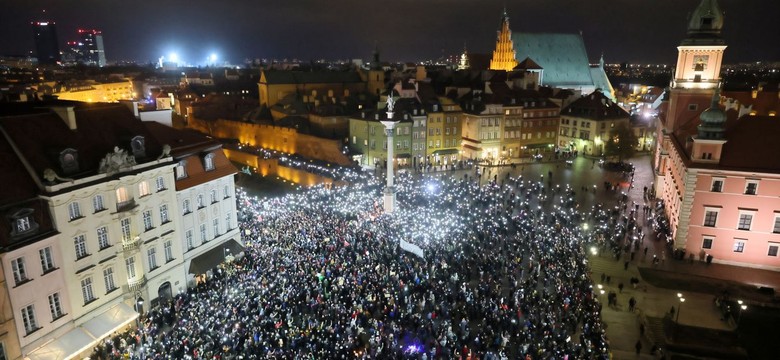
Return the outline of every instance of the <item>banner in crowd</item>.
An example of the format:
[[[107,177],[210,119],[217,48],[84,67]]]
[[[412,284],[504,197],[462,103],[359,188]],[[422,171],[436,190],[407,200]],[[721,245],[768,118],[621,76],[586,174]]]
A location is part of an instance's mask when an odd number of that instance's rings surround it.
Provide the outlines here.
[[[421,258],[422,259],[424,259],[424,253],[422,249],[418,246],[401,239],[400,242],[400,248],[411,253]]]

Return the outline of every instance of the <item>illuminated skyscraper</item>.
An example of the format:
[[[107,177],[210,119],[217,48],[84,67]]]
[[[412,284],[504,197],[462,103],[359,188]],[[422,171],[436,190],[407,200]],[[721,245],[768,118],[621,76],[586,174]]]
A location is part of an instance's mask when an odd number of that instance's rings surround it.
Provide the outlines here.
[[[33,28],[37,59],[40,64],[57,64],[60,60],[60,55],[55,23],[46,21],[31,22]]]
[[[88,65],[96,65],[102,67],[106,65],[106,59],[103,44],[102,32],[99,30],[89,30],[79,29],[78,31],[80,38],[80,45],[83,46],[83,58],[79,61]]]

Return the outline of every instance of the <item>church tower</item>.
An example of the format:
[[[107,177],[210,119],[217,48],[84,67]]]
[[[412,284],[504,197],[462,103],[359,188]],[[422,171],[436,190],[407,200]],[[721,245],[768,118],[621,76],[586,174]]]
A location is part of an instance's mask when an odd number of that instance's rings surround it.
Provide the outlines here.
[[[718,163],[721,156],[723,146],[726,142],[725,135],[725,125],[727,118],[725,111],[720,108],[720,89],[718,88],[713,95],[710,107],[700,114],[700,123],[697,129],[697,135],[693,137],[693,148],[691,152],[691,160],[695,162],[701,162]]]
[[[696,117],[706,109],[712,96],[720,82],[720,73],[723,55],[727,46],[721,36],[724,19],[723,14],[716,0],[702,0],[689,19],[687,36],[678,47],[678,58],[673,79],[671,84],[669,113],[664,128],[668,131],[675,131],[683,124]]]
[[[500,30],[498,31],[497,36],[496,48],[493,53],[489,69],[492,70],[498,70],[511,71],[517,65],[516,56],[511,37],[511,31],[509,25],[509,18],[506,9],[504,9],[501,20]]]
[[[458,70],[468,70],[470,67],[467,50],[465,45],[464,44],[464,49],[462,54],[461,54],[459,63],[457,69]]]
[[[367,75],[367,91],[377,96],[381,94],[385,89],[385,72],[381,64],[379,50],[377,45],[375,45],[369,71]]]

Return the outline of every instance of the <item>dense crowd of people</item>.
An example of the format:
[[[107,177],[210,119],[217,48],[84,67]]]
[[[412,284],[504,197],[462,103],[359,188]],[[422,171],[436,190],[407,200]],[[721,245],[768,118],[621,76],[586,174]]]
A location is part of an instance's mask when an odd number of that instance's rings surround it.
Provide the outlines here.
[[[608,359],[609,350],[585,254],[592,245],[620,253],[623,242],[616,238],[634,232],[634,225],[620,218],[624,212],[600,207],[579,209],[575,189],[545,183],[544,179],[498,178],[481,187],[473,176],[460,178],[402,174],[397,178],[397,211],[388,215],[381,207],[382,185],[375,181],[360,181],[344,187],[318,188],[273,199],[258,199],[239,193],[240,225],[245,244],[244,256],[222,266],[211,279],[145,316],[141,328],[108,340],[96,350],[93,358],[194,359]],[[420,247],[421,253],[404,252],[398,245],[402,240]]]

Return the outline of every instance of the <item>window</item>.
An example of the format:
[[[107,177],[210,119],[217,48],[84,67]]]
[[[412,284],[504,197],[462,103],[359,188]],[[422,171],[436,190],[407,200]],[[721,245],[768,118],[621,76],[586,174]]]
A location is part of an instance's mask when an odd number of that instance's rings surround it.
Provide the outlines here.
[[[714,192],[722,192],[723,182],[723,180],[721,179],[713,179],[711,187],[711,191]]]
[[[211,203],[213,204],[217,202],[217,193],[216,189],[212,189],[210,193],[211,197]]]
[[[170,221],[169,218],[168,209],[167,204],[164,204],[160,206],[160,212],[161,224],[164,224]]]
[[[40,258],[42,271],[44,274],[49,272],[55,269],[55,267],[53,259],[53,255],[51,247],[46,247],[39,250],[39,254]]]
[[[21,312],[23,323],[25,330],[25,334],[29,334],[39,329],[35,315],[34,306],[32,304],[22,308]]]
[[[156,180],[156,185],[157,191],[161,191],[166,190],[164,177],[158,177]]]
[[[147,252],[148,262],[150,270],[154,270],[154,269],[158,268],[157,262],[156,259],[156,248],[153,247],[147,250]]]
[[[93,204],[94,212],[96,213],[106,209],[104,205],[104,203],[102,195],[97,195],[93,197]]]
[[[773,233],[780,233],[780,214],[775,214],[775,217],[773,229]]]
[[[69,217],[70,221],[81,218],[82,216],[79,204],[78,202],[73,202],[68,205]]]
[[[736,239],[734,244],[733,251],[734,252],[740,253],[744,252],[744,248],[745,246],[746,240],[738,239]]]
[[[126,266],[128,279],[132,279],[136,277],[136,274],[134,257],[130,257],[126,259]]]
[[[712,237],[705,237],[703,238],[702,249],[712,249],[714,238]]]
[[[231,229],[231,213],[227,213],[225,218],[226,224],[227,231]]]
[[[696,111],[698,108],[698,104],[689,104],[688,106],[688,110],[691,111]]]
[[[704,223],[703,225],[709,227],[715,227],[716,225],[717,218],[718,214],[718,210],[706,210],[705,216]]]
[[[48,299],[52,321],[56,320],[64,315],[62,309],[60,297],[59,293],[55,293],[48,296]]]
[[[81,281],[82,294],[84,302],[85,305],[95,300],[94,292],[93,290],[91,277],[87,277]]]
[[[146,210],[148,211],[144,211],[142,215],[143,219],[144,228],[147,232],[153,228],[152,216],[152,214],[151,210]]]
[[[780,246],[779,244],[776,244],[770,243],[768,248],[768,252],[767,254],[768,256],[777,257],[778,255],[778,249]]]
[[[225,199],[230,197],[230,187],[229,185],[225,185],[224,187],[223,194]]]
[[[191,213],[190,199],[185,199],[182,204],[182,206],[183,214],[187,214]]]
[[[747,184],[746,182],[745,194],[752,195],[756,195],[757,193],[757,188],[758,182],[753,180],[748,180]]]
[[[15,259],[11,261],[12,266],[14,281],[15,279],[16,286],[20,285],[28,280],[24,258],[20,257]]]
[[[203,157],[204,167],[205,171],[210,171],[214,170],[214,159],[213,161],[214,153],[210,153]]]
[[[165,261],[168,262],[172,261],[174,259],[173,256],[172,241],[169,240],[164,243],[164,251]]]
[[[186,166],[186,160],[181,160],[177,165],[175,169],[176,177],[176,179],[182,179],[187,177]]]
[[[31,222],[29,217],[28,218],[27,216],[16,219],[16,233],[19,234],[29,231],[31,228]]]
[[[106,293],[110,293],[111,291],[116,290],[116,285],[114,282],[114,268],[106,268],[103,272],[103,282],[105,282],[106,286]]]
[[[204,199],[203,194],[198,194],[197,199],[197,204],[199,209],[205,207]]]
[[[122,238],[123,242],[128,242],[132,241],[131,234],[130,222],[130,218],[125,218],[120,221],[120,225],[122,234]]]
[[[7,360],[4,344],[1,341],[0,344],[0,360]]]
[[[191,229],[186,231],[185,236],[187,246],[188,250],[190,250],[194,249],[193,234],[193,230]]]
[[[219,219],[213,219],[213,233],[214,237],[216,237],[220,234],[219,229]]]
[[[740,215],[739,219],[738,228],[740,230],[750,230],[753,216],[752,214],[748,213],[741,212]]]
[[[138,184],[139,191],[139,197],[141,197],[146,196],[151,194],[148,182],[144,181],[143,181]]]
[[[208,241],[207,237],[206,224],[200,224],[200,239],[201,243],[204,243]]]
[[[77,260],[85,257],[89,255],[87,252],[86,241],[85,235],[82,234],[75,237],[74,238],[75,253],[76,255]]]

